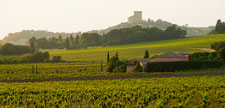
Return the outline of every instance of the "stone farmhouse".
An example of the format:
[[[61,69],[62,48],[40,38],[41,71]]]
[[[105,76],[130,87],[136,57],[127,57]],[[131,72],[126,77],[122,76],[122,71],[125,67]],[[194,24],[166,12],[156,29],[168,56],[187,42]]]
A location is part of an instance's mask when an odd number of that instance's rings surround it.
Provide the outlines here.
[[[136,62],[140,62],[141,67],[142,65],[142,70],[145,71],[146,71],[147,67],[147,63],[152,62],[166,62],[181,61],[188,61],[188,55],[190,55],[190,53],[182,52],[176,53],[172,52],[168,52],[160,55],[157,55],[151,58],[139,58],[128,60],[127,61],[128,63],[127,68],[127,72],[133,72],[135,67]]]

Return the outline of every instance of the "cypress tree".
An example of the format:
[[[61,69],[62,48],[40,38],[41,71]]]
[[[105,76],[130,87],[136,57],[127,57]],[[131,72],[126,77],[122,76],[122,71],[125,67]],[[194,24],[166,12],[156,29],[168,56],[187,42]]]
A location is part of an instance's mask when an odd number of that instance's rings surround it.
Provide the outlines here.
[[[35,42],[36,42],[36,38],[34,37],[33,37],[29,40],[30,44],[30,49],[31,53],[35,53],[36,49]]]
[[[34,66],[32,64],[32,74],[34,74]]]
[[[109,62],[110,58],[109,51],[107,53],[107,65]]]
[[[119,61],[118,53],[117,51],[115,55],[116,59],[118,59]]]
[[[149,54],[148,50],[146,50],[144,58],[149,58]]]
[[[75,38],[74,43],[74,47],[78,49],[79,47],[80,49],[80,37],[77,35]]]
[[[65,45],[67,50],[70,49],[70,42],[68,37],[67,37]]]

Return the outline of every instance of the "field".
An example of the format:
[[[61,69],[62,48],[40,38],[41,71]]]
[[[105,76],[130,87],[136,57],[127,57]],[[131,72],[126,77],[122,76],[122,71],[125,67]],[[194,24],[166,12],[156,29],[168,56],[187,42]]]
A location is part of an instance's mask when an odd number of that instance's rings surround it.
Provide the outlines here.
[[[182,51],[191,53],[196,52],[211,51],[213,50],[209,50],[206,48],[210,48],[211,43],[222,41],[225,41],[225,34],[221,34],[217,35],[211,35],[199,36],[189,37],[181,39],[169,40],[150,42],[138,43],[134,44],[115,46],[100,47],[96,47],[85,49],[71,50],[65,51],[67,50],[41,50],[44,51],[49,51],[51,56],[55,56],[58,55],[62,56],[63,59],[69,61],[86,62],[95,63],[99,64],[101,61],[105,62],[106,60],[107,51],[109,51],[111,56],[118,52],[121,60],[125,60],[135,58],[142,58],[144,55],[145,50],[148,49],[150,54],[150,56],[152,56],[164,53],[169,51],[178,52]]]
[[[90,78],[99,79],[96,77],[108,77],[110,78],[122,76],[131,77],[138,75],[143,75],[160,74],[164,74],[162,73],[156,73],[158,72],[150,73],[142,72],[122,73],[115,73],[101,72],[101,65],[99,64],[88,64],[68,63],[42,63],[38,64],[18,64],[0,65],[0,81],[7,81],[5,82],[14,81],[34,81],[48,80],[57,81],[69,79],[75,80],[80,78],[81,80],[83,79]],[[183,71],[175,72],[182,74],[199,72],[203,73],[208,72],[224,72],[224,68],[215,68],[213,69],[207,69],[197,70]],[[103,71],[105,71],[106,65],[103,65]]]
[[[32,83],[0,83],[0,106],[6,108],[22,107],[27,108],[53,108],[51,107],[60,108],[87,108],[91,107],[100,108],[121,108],[154,107],[161,108],[165,107],[182,108],[186,107],[190,108],[194,107],[205,108],[207,107],[212,108],[225,108],[225,75],[221,76],[215,76],[195,77],[173,78],[140,79],[113,80],[89,81],[46,82]]]
[[[0,81],[6,81],[29,80],[33,80],[42,79],[40,80],[50,79],[50,80],[71,78],[86,77],[96,77],[109,76],[128,75],[147,74],[145,73],[105,73],[101,72],[101,67],[100,62],[103,61],[103,70],[104,72],[106,67],[105,63],[107,51],[109,51],[111,56],[115,54],[115,52],[119,52],[119,59],[124,60],[135,58],[142,58],[146,49],[148,49],[150,53],[150,56],[152,56],[166,52],[171,51],[178,52],[182,51],[191,52],[197,52],[206,51],[210,49],[203,49],[205,48],[209,48],[211,43],[219,41],[225,41],[225,35],[214,35],[202,36],[190,37],[182,39],[170,40],[151,42],[132,44],[119,46],[103,47],[90,48],[86,49],[72,50],[48,50],[51,56],[57,55],[61,55],[65,60],[73,61],[73,63],[51,63],[29,64],[0,65]],[[217,69],[217,71],[223,72],[223,69]],[[213,70],[207,69],[206,72],[213,71]],[[197,73],[199,71],[193,70]],[[46,51],[45,49],[41,51]]]
[[[40,50],[43,51],[50,51],[50,56],[60,55],[65,60],[73,62],[69,63],[49,63],[27,64],[14,64],[0,65],[0,108],[64,108],[133,108],[154,107],[161,108],[165,107],[180,108],[188,107],[189,108],[195,107],[202,108],[225,108],[225,81],[224,68],[215,69],[193,70],[182,72],[177,72],[173,73],[167,72],[163,73],[147,73],[143,72],[139,73],[115,73],[101,72],[101,66],[100,62],[103,61],[103,72],[106,67],[105,63],[107,51],[109,51],[111,56],[118,52],[120,60],[125,60],[135,58],[142,58],[146,49],[150,51],[150,56],[156,55],[170,51],[177,52],[183,51],[192,53],[196,52],[213,51],[209,48],[211,43],[222,41],[225,41],[225,34],[223,35],[214,35],[191,37],[181,39],[152,42],[141,43],[118,46],[99,47],[75,50]],[[129,78],[138,78],[147,78],[149,79],[126,79]],[[214,76],[201,76],[201,74],[209,75],[207,74],[214,75]],[[215,76],[214,73],[219,73],[220,76]],[[167,78],[162,78],[164,74]],[[89,78],[93,78],[90,80],[86,80]],[[74,81],[67,81],[71,79]],[[198,72],[198,77],[196,72]],[[114,80],[118,78],[119,80]]]

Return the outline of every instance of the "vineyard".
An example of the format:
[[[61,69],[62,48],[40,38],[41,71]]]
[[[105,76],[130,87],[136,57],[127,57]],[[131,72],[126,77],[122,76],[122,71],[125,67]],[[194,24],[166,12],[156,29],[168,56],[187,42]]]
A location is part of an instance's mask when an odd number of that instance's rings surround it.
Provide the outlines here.
[[[43,63],[41,64],[24,64],[6,65],[0,65],[0,79],[1,81],[14,80],[24,80],[28,79],[32,80],[37,79],[53,79],[62,78],[81,77],[86,77],[102,75],[100,74],[101,70],[101,65],[99,64],[87,64],[69,63]],[[105,70],[106,65],[102,65],[103,69]]]
[[[52,81],[58,80],[62,80],[76,78],[82,78],[80,79],[99,77],[104,77],[111,76],[109,77],[118,76],[125,76],[129,75],[129,76],[141,74],[148,74],[143,72],[142,73],[138,72],[140,73],[133,72],[135,73],[114,73],[104,72],[106,69],[106,65],[104,64],[102,64],[102,70],[101,68],[101,64],[90,64],[70,63],[40,63],[38,64],[16,64],[0,65],[0,81],[23,81],[27,80],[32,81],[40,80],[38,81],[45,80],[54,80]],[[220,68],[216,71],[221,72],[222,72]],[[210,71],[212,70],[207,70]]]
[[[222,76],[193,77],[175,78],[166,78],[144,79],[137,79],[115,80],[78,81],[56,82],[25,83],[0,83],[0,106],[6,108],[15,108],[13,107],[29,108],[90,108],[94,107],[101,108],[109,108],[113,107],[120,108],[130,108],[137,107],[141,108],[146,107],[156,107],[161,108],[165,107],[180,108],[188,107],[189,108],[195,107],[204,108],[208,107],[215,108],[225,108],[225,75]]]
[[[70,79],[80,79],[102,77],[114,77],[127,76],[127,77],[139,75],[147,75],[160,74],[164,74],[166,73],[155,72],[153,73],[139,72],[125,73],[127,72],[121,73],[115,73],[105,72],[106,68],[106,64],[102,64],[102,71],[101,68],[101,64],[95,64],[75,63],[40,63],[38,64],[16,64],[0,65],[0,81],[8,82],[9,81],[14,81],[12,82],[21,81],[37,81],[47,80],[54,81]],[[178,71],[174,73],[176,74],[180,74],[197,73],[195,72],[202,73],[209,73],[220,72],[218,73],[224,72],[224,68],[215,68],[209,69],[211,68],[207,69],[196,70],[182,71]]]

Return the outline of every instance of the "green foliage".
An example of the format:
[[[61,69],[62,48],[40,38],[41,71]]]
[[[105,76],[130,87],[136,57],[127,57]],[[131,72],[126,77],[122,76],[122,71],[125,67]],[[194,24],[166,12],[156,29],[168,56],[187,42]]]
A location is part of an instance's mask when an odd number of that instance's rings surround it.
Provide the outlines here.
[[[219,60],[217,56],[217,53],[215,52],[200,52],[196,53],[189,55],[188,59],[189,57],[189,61],[214,61]]]
[[[35,53],[36,51],[36,41],[37,41],[35,37],[33,37],[29,40],[30,44],[30,51],[31,53]]]
[[[131,28],[115,29],[106,34],[107,35],[101,36],[96,33],[84,33],[80,36],[80,40],[78,35],[77,37],[76,35],[75,42],[73,37],[71,34],[70,38],[63,39],[61,35],[57,38],[55,37],[49,38],[49,40],[48,41],[45,37],[37,39],[34,36],[30,41],[30,46],[32,50],[33,53],[35,49],[35,47],[40,48],[47,49],[56,48],[60,49],[61,48],[72,49],[92,47],[94,46],[117,45],[133,43],[149,41],[167,40],[172,39],[181,38],[185,37],[186,33],[186,31],[176,27],[174,24],[173,26],[169,27],[165,30],[161,30],[157,28],[143,28],[139,26],[135,26]]]
[[[212,44],[211,43],[211,48],[217,51],[221,48],[225,47],[225,42],[217,42]]]
[[[220,108],[224,106],[224,97],[225,93],[224,86],[225,84],[224,79],[224,75],[220,76],[186,77],[175,78],[177,77],[167,78],[139,79],[111,80],[80,81],[66,81],[38,82],[32,83],[28,82],[20,83],[0,83],[1,87],[0,98],[0,107],[11,108],[15,108],[19,107],[24,108],[31,108],[35,107],[40,108],[52,108],[50,107],[59,108],[67,107],[74,108],[94,108],[98,107],[117,108],[131,108],[135,107],[154,108],[158,107],[179,108],[193,108],[197,107],[210,108]],[[29,103],[28,100],[33,100]]]
[[[225,22],[223,22],[219,19],[217,22],[216,26],[215,31],[220,34],[224,34],[225,32]]]
[[[42,63],[46,61],[44,60],[49,60],[49,53],[47,52],[35,52],[37,53],[26,56],[25,61],[29,62],[30,63]]]
[[[68,37],[66,38],[65,47],[67,50],[70,49],[70,41]]]
[[[156,28],[143,28],[139,26],[135,26],[131,28],[129,28],[115,29],[106,34],[103,42],[108,45],[118,45],[132,43],[142,42],[149,41],[166,40],[172,39],[181,38],[185,37],[186,33],[186,31],[178,28],[174,25],[170,27],[169,27],[165,30],[164,31],[160,29]]]
[[[141,62],[137,62],[134,69],[134,72],[142,72],[143,70],[142,71],[142,67],[140,63]]]
[[[220,48],[217,53],[218,57],[224,61],[225,61],[225,46],[224,48]]]
[[[30,48],[27,46],[18,45],[14,45],[9,43],[4,44],[1,48],[0,53],[2,55],[8,55],[6,56],[13,55],[21,55],[25,54],[30,53]]]
[[[101,45],[101,39],[99,38],[101,38],[99,34],[95,33],[85,33],[81,35],[81,41],[84,41],[84,39],[86,43],[83,44],[86,44],[88,46],[96,46]]]
[[[118,52],[116,52],[115,56],[111,57],[107,65],[106,71],[109,72],[126,72],[126,64],[124,62],[120,61],[118,56]]]
[[[146,50],[144,58],[149,58],[149,54],[148,50]]]
[[[109,51],[107,53],[107,65],[109,62],[110,58]]]
[[[119,66],[120,62],[119,58],[116,56],[112,56],[114,57],[111,57],[107,65],[107,67],[106,71],[109,72],[113,72],[114,68],[117,68],[115,67]]]
[[[188,70],[199,69],[216,68],[221,68],[219,67],[223,66],[223,62],[221,61],[178,61],[176,62],[151,62],[147,64],[148,73],[149,72],[170,72],[181,71]]]

